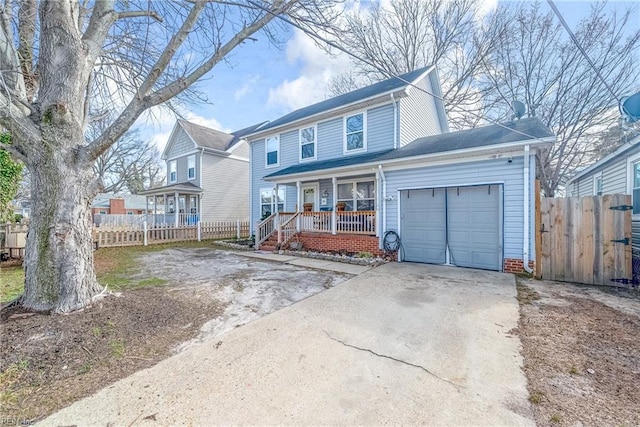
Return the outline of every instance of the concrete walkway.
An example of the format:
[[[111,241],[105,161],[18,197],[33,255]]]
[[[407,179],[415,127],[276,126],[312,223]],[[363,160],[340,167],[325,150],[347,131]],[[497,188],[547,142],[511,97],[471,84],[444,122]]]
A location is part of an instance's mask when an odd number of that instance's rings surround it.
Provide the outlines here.
[[[518,310],[514,277],[505,274],[438,266],[390,263],[368,271],[337,286],[174,356],[149,369],[134,374],[44,420],[41,425],[208,425],[229,424],[378,425],[382,424],[459,425],[534,425],[519,353],[520,340],[508,331],[517,326]]]
[[[288,264],[330,271],[355,275],[358,275],[371,269],[372,267],[318,259],[301,257],[289,255],[282,255],[267,251],[260,251],[250,252],[237,252],[238,255],[265,260],[280,262]]]

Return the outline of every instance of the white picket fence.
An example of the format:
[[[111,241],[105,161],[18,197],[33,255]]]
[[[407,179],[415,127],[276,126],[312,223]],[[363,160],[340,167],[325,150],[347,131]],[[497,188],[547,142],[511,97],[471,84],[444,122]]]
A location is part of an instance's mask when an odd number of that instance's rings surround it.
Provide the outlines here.
[[[96,248],[107,247],[139,246],[164,243],[224,239],[235,239],[248,238],[250,233],[250,223],[246,221],[239,221],[213,222],[198,222],[194,225],[184,225],[176,227],[171,225],[150,225],[143,221],[141,229],[136,226],[114,228],[94,227],[92,231],[92,237]],[[24,244],[26,237],[27,225],[7,224],[0,234],[4,234],[2,249],[13,258],[22,258],[24,254]]]

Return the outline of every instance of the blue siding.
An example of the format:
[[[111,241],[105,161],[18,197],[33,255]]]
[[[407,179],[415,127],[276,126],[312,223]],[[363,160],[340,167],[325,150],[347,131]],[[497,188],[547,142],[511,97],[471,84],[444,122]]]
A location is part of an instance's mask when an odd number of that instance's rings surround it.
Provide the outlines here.
[[[398,231],[398,201],[397,190],[402,189],[419,188],[496,183],[503,184],[503,215],[504,257],[522,259],[523,233],[524,216],[523,211],[523,180],[523,157],[514,157],[513,162],[509,164],[504,159],[480,161],[468,163],[416,168],[398,171],[389,171],[385,172],[387,180],[387,195],[394,195],[394,201],[387,201],[387,230]],[[532,204],[530,214],[531,234],[530,247],[533,248],[533,219],[534,207]],[[530,188],[533,195],[534,181],[531,178]],[[530,259],[534,260],[534,252],[530,249]],[[531,165],[535,166],[533,158]],[[535,168],[530,171],[534,174]]]
[[[331,159],[343,156],[343,118],[342,117],[319,123],[317,127],[318,131],[318,152],[317,159],[318,161]]]
[[[367,115],[367,152],[373,152],[385,150],[393,148],[393,136],[394,124],[393,115],[394,111],[393,104],[389,104],[368,110]]]

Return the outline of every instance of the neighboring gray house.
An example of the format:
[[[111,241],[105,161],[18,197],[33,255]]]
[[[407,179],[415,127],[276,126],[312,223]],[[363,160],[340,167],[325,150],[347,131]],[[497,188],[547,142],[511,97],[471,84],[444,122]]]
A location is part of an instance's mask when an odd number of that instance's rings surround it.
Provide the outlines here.
[[[615,151],[596,162],[573,177],[567,183],[567,193],[573,196],[578,197],[606,194],[628,194],[633,196],[634,214],[640,214],[640,135],[630,140]]]
[[[266,248],[295,241],[312,250],[382,253],[386,232],[395,231],[402,241],[400,260],[454,265],[504,271],[520,271],[534,262],[533,216],[536,149],[552,144],[556,138],[538,119],[527,119],[450,134],[435,67],[421,69],[297,110],[259,128],[248,136],[251,160],[251,223],[258,244]]]
[[[633,213],[632,232],[632,240],[634,249],[640,249],[640,136],[631,139],[616,150],[582,171],[576,175],[567,182],[567,193],[576,197],[581,197],[606,194],[627,194],[632,196]]]
[[[245,220],[249,219],[249,151],[245,135],[255,130],[260,124],[230,133],[226,133],[182,120],[177,120],[161,157],[166,161],[167,181],[165,186],[144,191],[139,194],[147,196],[156,218],[156,223],[194,224],[199,220],[204,222]]]

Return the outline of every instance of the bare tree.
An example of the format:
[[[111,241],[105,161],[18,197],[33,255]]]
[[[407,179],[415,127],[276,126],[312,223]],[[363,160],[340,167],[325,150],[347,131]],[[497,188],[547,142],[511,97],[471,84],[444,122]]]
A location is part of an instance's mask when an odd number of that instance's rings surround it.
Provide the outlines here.
[[[163,177],[160,154],[156,146],[151,141],[142,141],[136,128],[128,131],[112,146],[99,156],[94,163],[93,168],[95,175],[100,181],[101,192],[128,192],[133,194],[156,185]],[[90,127],[94,129],[95,134],[101,133],[99,125],[93,123]]]
[[[491,53],[493,46],[492,40],[497,36],[502,27],[491,19],[484,20],[480,19],[478,7],[482,3],[477,0],[400,0],[391,2],[387,9],[379,3],[372,4],[370,8],[359,9],[346,15],[344,31],[340,35],[338,43],[354,54],[353,64],[355,71],[348,75],[337,76],[328,89],[332,95],[337,95],[366,84],[408,72],[427,65],[437,64],[442,85],[445,108],[449,113],[450,124],[453,128],[460,129],[475,126],[485,105],[482,101],[486,89],[479,81],[485,57]]]
[[[552,196],[575,171],[593,160],[594,154],[593,142],[598,134],[619,119],[616,106],[618,97],[640,90],[640,70],[637,66],[640,46],[640,29],[632,23],[632,10],[621,13],[610,11],[605,3],[594,4],[588,17],[582,20],[573,31],[583,49],[597,67],[597,71],[592,68],[551,12],[545,12],[539,3],[510,3],[498,7],[494,18],[505,24],[505,29],[495,41],[495,48],[485,62],[485,82],[494,89],[486,93],[486,100],[491,105],[488,116],[496,120],[504,120],[510,118],[509,103],[515,99],[526,104],[528,116],[540,118],[557,136],[557,141],[552,148],[538,156],[537,171],[545,196]],[[598,72],[614,91],[613,95],[599,77]]]
[[[13,143],[10,147],[13,156],[24,161],[31,174],[32,221],[28,237],[24,264],[26,269],[25,291],[19,302],[28,309],[67,312],[84,307],[102,290],[95,277],[92,249],[90,203],[99,186],[93,172],[94,161],[109,149],[134,123],[144,111],[190,93],[197,97],[194,85],[244,41],[258,31],[270,36],[274,18],[284,14],[304,26],[326,25],[328,14],[335,12],[331,0],[291,0],[185,1],[165,2],[98,0],[87,2],[71,0],[5,0],[0,9],[0,125],[11,132]],[[89,141],[84,138],[90,111],[114,111],[113,119],[100,135]]]

